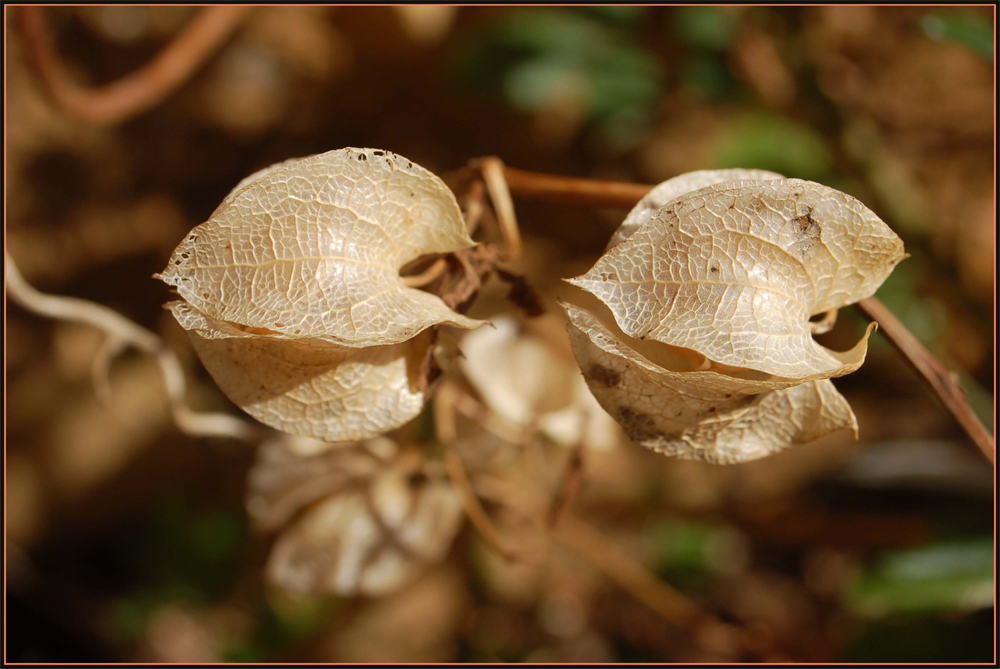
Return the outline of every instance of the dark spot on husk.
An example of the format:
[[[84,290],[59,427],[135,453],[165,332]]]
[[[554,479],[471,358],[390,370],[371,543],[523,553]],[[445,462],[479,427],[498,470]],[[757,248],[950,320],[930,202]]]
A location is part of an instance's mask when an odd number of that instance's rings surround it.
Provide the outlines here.
[[[800,236],[800,239],[791,246],[790,250],[794,250],[804,259],[811,248],[821,237],[821,227],[812,216],[812,208],[803,215],[793,218],[791,222],[794,227],[794,232]]]
[[[586,374],[587,378],[596,382],[606,387],[613,387],[619,385],[621,381],[621,374],[616,371],[598,364],[593,364],[588,369]]]
[[[804,239],[818,239],[822,229],[812,216],[812,208],[803,215],[794,218],[792,222],[796,226],[798,231]]]
[[[643,413],[635,411],[627,407],[620,407],[618,414],[619,422],[632,439],[636,441],[643,441],[659,437],[664,437],[663,433],[656,429],[654,421],[647,415]]]

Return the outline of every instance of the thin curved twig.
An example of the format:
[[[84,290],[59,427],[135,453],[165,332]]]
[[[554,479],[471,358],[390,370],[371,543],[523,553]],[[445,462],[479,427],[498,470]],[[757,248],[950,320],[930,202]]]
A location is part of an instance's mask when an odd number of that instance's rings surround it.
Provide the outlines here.
[[[6,278],[6,293],[17,303],[30,312],[53,319],[83,323],[94,327],[105,333],[110,341],[106,350],[115,351],[129,345],[154,356],[160,368],[169,399],[172,415],[179,429],[186,434],[197,437],[217,437],[253,441],[258,431],[250,424],[229,414],[196,412],[188,407],[185,400],[186,386],[182,365],[176,356],[157,335],[110,309],[84,299],[49,295],[38,291],[25,280],[10,255],[5,252]]]
[[[658,613],[666,620],[683,629],[691,629],[700,621],[707,617],[684,595],[666,583],[587,523],[572,513],[565,513],[555,533],[558,541],[571,548],[623,589]]]
[[[973,411],[954,374],[924,348],[900,321],[876,297],[869,297],[855,304],[859,309],[878,324],[881,332],[919,375],[987,459],[995,464],[995,443],[992,436]],[[504,172],[510,192],[516,196],[553,202],[606,207],[632,207],[654,187],[649,185],[557,176],[506,167]]]
[[[462,499],[466,514],[478,533],[489,546],[499,555],[508,561],[537,562],[533,557],[510,548],[480,503],[478,498],[459,457],[452,449],[445,451],[443,458],[445,469],[448,475]]]
[[[82,86],[69,78],[48,25],[43,7],[24,6],[19,8],[22,32],[30,59],[50,97],[66,112],[86,122],[110,125],[119,124],[152,109],[187,81],[234,32],[252,7],[243,6],[213,6],[202,9],[181,33],[151,61],[138,70],[107,85],[92,88]]]
[[[581,439],[572,447],[561,477],[558,487],[551,504],[547,521],[550,531],[556,527],[560,519],[566,513],[579,491],[584,467],[583,456],[583,443]]]
[[[683,629],[692,630],[700,624],[714,620],[711,615],[701,611],[693,601],[658,577],[639,561],[635,559],[593,526],[572,512],[565,512],[557,527],[548,529],[548,543],[555,542],[573,551],[610,580],[672,624]],[[545,496],[532,487],[487,475],[477,477],[476,484],[481,495],[494,500],[538,525],[539,531],[546,531],[548,525],[539,519],[549,502]]]
[[[482,539],[499,555],[509,561],[530,560],[530,556],[523,555],[510,548],[482,506],[461,460],[452,446],[458,435],[456,417],[456,404],[459,393],[454,384],[446,380],[439,387],[434,397],[434,421],[436,434],[445,447],[443,462],[447,474],[460,495],[466,515]]]
[[[712,616],[701,612],[689,598],[659,578],[593,527],[572,513],[563,513],[558,527],[552,528],[549,541],[556,541],[571,549],[613,582],[675,626],[689,630],[706,621],[712,620]],[[498,534],[487,537],[477,525],[481,534],[500,554],[509,559],[523,559],[535,564],[539,561],[529,556],[518,555],[507,549],[499,549],[500,538]],[[449,457],[457,460],[457,456],[450,452],[446,456],[446,468]],[[490,531],[495,533],[495,527],[489,522]],[[472,498],[476,500],[476,506],[481,509],[473,491]]]
[[[868,318],[878,323],[879,329],[919,375],[953,416],[976,446],[990,462],[995,464],[995,440],[974,413],[960,384],[958,375],[947,368],[930,353],[889,309],[875,297],[869,297],[854,304]]]

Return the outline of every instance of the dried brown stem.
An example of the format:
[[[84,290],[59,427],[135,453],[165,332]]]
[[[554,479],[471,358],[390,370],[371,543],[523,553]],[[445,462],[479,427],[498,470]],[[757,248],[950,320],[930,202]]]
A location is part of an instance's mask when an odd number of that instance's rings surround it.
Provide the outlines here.
[[[238,6],[216,6],[203,8],[184,30],[150,62],[137,71],[104,86],[89,89],[71,80],[59,55],[42,7],[23,6],[19,8],[23,36],[30,58],[48,94],[64,111],[84,121],[110,125],[121,123],[152,109],[188,80],[233,33],[251,8]]]
[[[451,446],[457,437],[456,409],[462,393],[453,383],[446,380],[442,383],[434,397],[434,412],[435,430],[439,438],[446,448],[443,459],[446,472],[460,495],[468,518],[483,540],[500,555],[507,560],[524,560],[528,558],[509,548],[496,527],[482,506],[461,460]]]
[[[576,443],[571,450],[549,513],[548,524],[550,530],[556,527],[561,517],[565,514],[579,490],[583,471],[583,441]]]
[[[474,234],[478,228],[483,216],[485,204],[484,205],[485,186],[482,181],[476,180],[469,185],[467,193],[465,197],[465,204],[464,208],[465,212],[467,229],[470,236]]]
[[[960,384],[958,375],[947,368],[930,353],[889,309],[874,296],[857,302],[856,307],[869,318],[878,323],[881,332],[909,363],[952,415],[973,442],[991,463],[995,463],[995,442],[993,437],[974,413]]]
[[[589,206],[631,208],[654,187],[650,185],[622,182],[616,182],[542,174],[508,167],[504,167],[504,174],[510,192],[515,196],[559,203]]]
[[[529,427],[521,426],[511,422],[494,412],[463,390],[459,389],[455,397],[454,404],[455,410],[467,418],[476,422],[484,429],[500,439],[511,444],[522,445],[530,438],[533,430]]]
[[[615,583],[658,613],[666,620],[684,629],[692,629],[704,616],[688,598],[658,578],[646,568],[588,524],[572,514],[565,514],[556,533],[557,539],[574,550]]]
[[[574,514],[568,512],[563,515],[558,527],[552,530],[548,539],[559,543],[575,552],[610,580],[676,626],[693,631],[698,625],[714,621],[714,617],[703,612],[686,596],[661,580],[640,562],[636,560],[592,526]],[[533,487],[487,475],[479,475],[476,480],[476,487],[484,497],[493,499],[538,525],[539,530],[545,530],[538,517],[549,502],[547,498]]]
[[[857,307],[879,324],[881,331],[910,365],[916,370],[973,442],[991,463],[995,462],[995,446],[993,437],[975,414],[957,380],[957,375],[949,370],[919,343],[903,325],[877,298],[871,297],[857,303]],[[584,205],[614,207],[632,207],[653,187],[648,185],[605,181],[549,175],[506,167],[504,171],[508,187],[513,195],[537,200]]]
[[[441,383],[433,396],[433,417],[435,433],[440,441],[447,446],[451,444],[457,439],[458,433],[455,399],[457,395],[457,390],[453,382],[446,378]]]
[[[484,541],[503,558],[512,561],[536,561],[530,557],[509,548],[496,527],[480,503],[461,461],[457,454],[450,449],[445,451],[443,459],[447,474],[461,496],[466,513],[470,521]]]

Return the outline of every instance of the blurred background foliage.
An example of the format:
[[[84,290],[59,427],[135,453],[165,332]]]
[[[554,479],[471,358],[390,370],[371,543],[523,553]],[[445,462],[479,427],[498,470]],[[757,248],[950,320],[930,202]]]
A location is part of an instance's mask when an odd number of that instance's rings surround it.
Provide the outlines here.
[[[478,155],[500,155],[509,165],[546,172],[653,183],[696,169],[754,166],[825,183],[858,196],[901,234],[910,253],[878,295],[938,357],[957,370],[983,422],[993,425],[995,237],[993,13],[989,7],[691,7],[411,8],[260,7],[192,80],[154,110],[115,128],[74,121],[51,104],[28,66],[12,8],[7,7],[7,241],[25,276],[41,289],[96,300],[162,333],[184,357],[194,381],[192,404],[206,408],[230,407],[197,363],[179,329],[160,308],[168,291],[150,278],[189,228],[204,220],[239,179],[274,161],[346,146],[389,148],[442,175]],[[865,367],[837,382],[859,416],[861,439],[840,434],[762,461],[728,468],[668,460],[632,445],[589,456],[577,510],[725,624],[692,640],[595,575],[566,562],[546,577],[499,561],[466,532],[445,562],[401,592],[382,600],[289,597],[261,583],[268,538],[250,534],[240,500],[251,454],[237,444],[193,442],[172,428],[153,362],[129,355],[115,365],[111,405],[98,404],[88,377],[101,337],[84,327],[42,320],[11,307],[7,322],[7,660],[20,661],[989,661],[994,657],[992,472],[914,375],[876,334]],[[115,7],[46,9],[72,77],[94,84],[109,82],[146,63],[192,17],[195,7]],[[591,264],[625,213],[525,202],[517,204],[528,250],[520,268],[544,293]],[[864,324],[846,309],[824,344],[846,349]]]

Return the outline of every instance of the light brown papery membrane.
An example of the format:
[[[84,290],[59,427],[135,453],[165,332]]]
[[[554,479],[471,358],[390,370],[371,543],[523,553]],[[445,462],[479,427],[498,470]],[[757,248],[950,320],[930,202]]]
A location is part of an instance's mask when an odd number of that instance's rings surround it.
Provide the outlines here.
[[[586,310],[565,303],[571,342],[585,379],[598,402],[618,421],[633,440],[651,449],[668,455],[720,464],[731,464],[760,458],[793,445],[808,442],[839,429],[857,430],[857,422],[848,404],[828,379],[805,381],[771,378],[751,380],[711,371],[673,371],[658,365],[628,346],[622,332],[617,335]]]
[[[858,200],[820,184],[794,179],[725,182],[680,196],[659,210],[633,234],[603,255],[588,273],[569,282],[594,294],[611,309],[619,326],[628,335],[697,351],[713,362],[801,380],[835,377],[854,371],[864,358],[864,343],[844,353],[832,352],[813,341],[808,320],[813,315],[850,304],[873,294],[904,255],[901,239]]]
[[[402,425],[420,412],[427,390],[416,380],[422,363],[431,353],[434,328],[443,324],[473,329],[482,323],[452,311],[438,296],[409,287],[398,273],[404,265],[424,255],[456,251],[473,245],[454,195],[438,177],[398,155],[374,149],[345,149],[275,164],[244,179],[219,206],[207,222],[196,227],[176,249],[160,279],[175,287],[184,301],[167,305],[189,333],[200,358],[227,396],[261,422],[292,434],[332,442],[372,437]]]
[[[421,362],[433,346],[431,333],[426,331],[403,343],[357,349],[336,346],[317,339],[288,339],[265,335],[254,335],[209,319],[183,302],[168,304],[179,321],[186,325],[190,339],[199,357],[222,391],[239,407],[261,422],[290,434],[331,442],[357,440],[384,433],[409,421],[422,411],[429,389],[418,390],[417,383]]]
[[[165,271],[156,276],[170,285],[195,309],[217,320],[274,331],[288,338],[318,338],[345,347],[388,345],[407,340],[428,327],[442,323],[471,328],[482,324],[452,311],[437,296],[405,286],[398,272],[402,266],[423,255],[456,251],[473,245],[453,194],[438,177],[402,157],[373,149],[343,149],[274,165],[248,178],[224,200],[207,222],[194,228],[176,249]]]
[[[564,303],[573,350],[592,393],[635,441],[665,454],[722,464],[752,460],[840,429],[857,430],[856,418],[828,379],[854,371],[863,363],[873,323],[857,345],[847,352],[829,351],[812,340],[808,317],[870,296],[904,256],[901,240],[861,202],[825,186],[753,170],[722,170],[685,174],[658,186],[632,210],[609,244],[609,249],[588,273],[568,282],[590,292],[573,301],[588,308]]]

